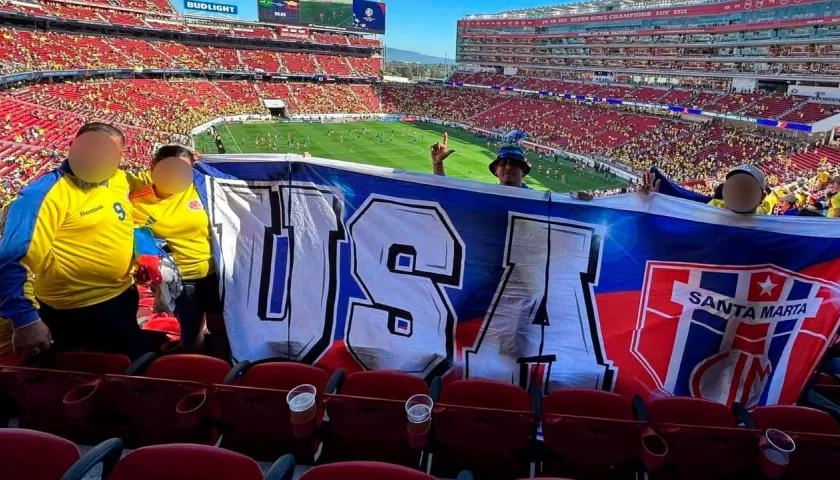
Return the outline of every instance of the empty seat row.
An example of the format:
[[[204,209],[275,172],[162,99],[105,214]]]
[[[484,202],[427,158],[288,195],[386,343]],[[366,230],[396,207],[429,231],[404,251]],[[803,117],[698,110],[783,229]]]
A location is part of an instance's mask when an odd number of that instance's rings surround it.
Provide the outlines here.
[[[340,370],[331,376],[316,367],[286,362],[243,362],[232,369],[223,361],[204,356],[178,355],[146,359],[129,366],[127,361],[81,353],[65,355],[53,368],[0,368],[0,396],[7,391],[7,416],[17,416],[19,426],[55,433],[90,445],[111,437],[123,438],[128,447],[177,442],[214,444],[261,461],[272,461],[289,452],[303,465],[361,460],[388,462],[450,478],[467,469],[478,478],[523,479],[533,467],[538,473],[576,478],[633,476],[645,468],[652,478],[690,478],[713,475],[730,479],[758,473],[759,446],[768,429],[777,429],[791,436],[798,446],[790,458],[789,471],[821,479],[835,470],[821,467],[840,464],[840,428],[827,413],[802,407],[761,407],[750,412],[699,399],[665,397],[646,403],[598,390],[560,389],[543,398],[541,392],[493,381],[457,380],[442,386],[403,373],[386,371],[357,372],[345,378]],[[291,391],[306,384],[315,392],[309,429],[296,422],[287,402]],[[429,419],[420,429],[407,418],[406,402],[417,395],[428,399]]]
[[[98,473],[101,480],[293,480],[295,473],[295,462],[293,456],[287,455],[276,461],[264,475],[259,464],[249,457],[227,450],[205,445],[189,444],[174,444],[150,446],[131,451],[122,458],[123,442],[119,439],[110,439],[96,446],[82,456],[74,442],[50,434],[29,429],[0,429],[0,468],[3,480],[82,480]],[[435,480],[430,475],[401,466],[375,462],[348,462],[315,467],[305,472],[299,480]],[[456,480],[473,480],[470,472],[462,472]]]

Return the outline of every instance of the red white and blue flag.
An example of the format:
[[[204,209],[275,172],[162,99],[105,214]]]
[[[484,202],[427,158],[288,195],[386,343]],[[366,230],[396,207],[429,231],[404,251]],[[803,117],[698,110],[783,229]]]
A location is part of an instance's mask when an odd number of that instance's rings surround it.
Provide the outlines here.
[[[368,369],[395,369],[425,377],[497,379],[526,387],[538,385],[547,391],[568,387],[608,389],[623,394],[696,396],[727,404],[740,402],[748,406],[795,402],[836,334],[840,315],[840,232],[825,219],[743,215],[661,195],[626,194],[583,202],[561,195],[293,156],[210,156],[198,166],[197,184],[212,222],[217,263],[225,300],[225,316],[235,358],[246,361],[278,356],[350,372]]]

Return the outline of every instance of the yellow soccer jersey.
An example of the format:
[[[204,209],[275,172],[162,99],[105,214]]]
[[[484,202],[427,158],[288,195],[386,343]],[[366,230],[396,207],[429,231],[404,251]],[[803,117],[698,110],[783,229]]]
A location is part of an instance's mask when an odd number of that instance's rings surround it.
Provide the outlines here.
[[[133,264],[133,225],[128,182],[124,172],[119,171],[108,181],[99,185],[84,185],[73,176],[66,163],[24,188],[17,199],[9,205],[0,240],[0,317],[10,319],[15,327],[24,326],[38,319],[36,298],[56,309],[80,308],[107,301],[125,291],[133,282],[130,272]]]
[[[840,218],[840,192],[831,197],[829,204],[828,217],[833,218]]]
[[[151,185],[131,195],[134,213],[134,224],[139,227],[148,226],[156,237],[166,241],[175,263],[178,267],[184,280],[194,280],[202,278],[214,272],[214,267],[209,226],[209,218],[202,203],[197,189],[192,184],[186,191],[164,198],[159,198]]]
[[[712,199],[707,205],[713,206],[717,208],[727,209],[726,203],[722,200],[718,199]],[[767,209],[765,204],[763,204],[758,206],[755,213],[762,215],[767,215],[771,212]]]

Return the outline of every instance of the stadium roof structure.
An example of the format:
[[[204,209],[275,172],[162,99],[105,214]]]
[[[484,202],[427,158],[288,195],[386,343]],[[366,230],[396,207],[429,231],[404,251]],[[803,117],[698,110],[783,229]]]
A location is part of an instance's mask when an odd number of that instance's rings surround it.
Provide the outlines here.
[[[608,11],[621,11],[678,6],[683,6],[703,4],[720,3],[727,0],[592,0],[588,1],[541,7],[506,11],[493,14],[467,14],[464,19],[469,20],[494,19],[520,19],[557,17],[596,13]]]

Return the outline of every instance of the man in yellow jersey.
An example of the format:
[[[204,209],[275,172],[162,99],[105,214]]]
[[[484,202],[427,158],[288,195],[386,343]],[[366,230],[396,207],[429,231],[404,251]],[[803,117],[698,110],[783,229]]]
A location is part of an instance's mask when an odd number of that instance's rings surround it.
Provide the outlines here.
[[[639,190],[644,193],[657,192],[667,195],[708,204],[720,208],[724,208],[739,214],[769,214],[762,204],[765,194],[765,175],[762,170],[753,165],[743,164],[730,170],[726,176],[719,199],[693,192],[681,187],[671,180],[664,176],[656,169],[643,175]]]
[[[151,177],[152,184],[132,194],[130,198],[133,205],[135,226],[149,228],[155,237],[165,241],[183,281],[183,291],[175,302],[175,312],[181,327],[181,345],[186,350],[197,350],[202,344],[203,321],[206,314],[210,331],[224,343],[224,325],[221,319],[222,307],[219,295],[219,284],[215,271],[210,233],[209,218],[194,183],[193,165],[195,158],[191,151],[178,145],[168,145],[160,148],[153,157]]]
[[[14,327],[13,344],[16,354],[36,355],[54,345],[57,350],[86,349],[123,353],[134,359],[149,351],[149,346],[136,321],[139,297],[132,276],[134,249],[132,212],[128,197],[130,189],[129,180],[119,168],[125,139],[120,130],[104,123],[91,123],[81,127],[73,141],[66,161],[22,190],[18,198],[8,206],[5,223],[0,231],[0,318],[8,318]]]
[[[829,207],[827,217],[832,218],[840,218],[840,176],[835,176],[832,181],[829,185],[829,189],[833,194],[828,201]]]

